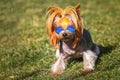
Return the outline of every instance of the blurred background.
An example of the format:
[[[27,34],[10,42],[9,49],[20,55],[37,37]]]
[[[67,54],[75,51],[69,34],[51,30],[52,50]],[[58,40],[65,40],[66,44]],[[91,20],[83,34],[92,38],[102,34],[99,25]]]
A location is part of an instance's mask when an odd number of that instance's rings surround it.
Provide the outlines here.
[[[99,80],[118,80],[120,77],[119,78],[120,72],[120,0],[67,0],[0,0],[0,79],[3,80],[9,80],[13,79],[24,80],[65,80],[81,80],[79,79],[86,80]],[[77,60],[73,60],[68,66],[66,70],[62,75],[57,77],[53,77],[49,76],[50,68],[53,62],[54,62],[55,54],[55,49],[50,45],[46,30],[45,31],[45,26],[47,18],[45,17],[47,8],[50,6],[57,5],[64,9],[65,7],[70,6],[74,6],[79,3],[81,4],[81,16],[83,17],[84,21],[84,28],[88,29],[90,32],[95,43],[96,43],[101,46],[101,54],[97,62],[96,68],[94,72],[89,74],[85,76],[80,75],[80,71],[84,68],[83,67],[82,61]]]

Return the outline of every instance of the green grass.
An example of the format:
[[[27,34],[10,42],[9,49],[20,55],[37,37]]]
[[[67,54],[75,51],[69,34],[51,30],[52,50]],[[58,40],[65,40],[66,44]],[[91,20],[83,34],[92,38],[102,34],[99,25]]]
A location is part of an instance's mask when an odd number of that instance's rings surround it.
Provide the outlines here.
[[[57,0],[4,0],[0,0],[0,80],[54,80],[119,80],[120,78],[120,1],[118,0],[86,0],[88,1],[82,0]],[[95,71],[86,75],[80,75],[80,71],[84,68],[83,67],[82,61],[76,60],[71,61],[67,68],[63,74],[57,77],[51,77],[49,74],[51,65],[54,63],[55,56],[55,51],[53,47],[49,44],[49,40],[45,30],[46,17],[45,19],[46,10],[48,7],[56,4],[64,8],[70,5],[74,6],[78,3],[82,4],[81,5],[81,15],[84,19],[85,28],[89,30],[91,34],[94,41],[95,42],[99,45],[100,45],[101,53],[97,62]]]

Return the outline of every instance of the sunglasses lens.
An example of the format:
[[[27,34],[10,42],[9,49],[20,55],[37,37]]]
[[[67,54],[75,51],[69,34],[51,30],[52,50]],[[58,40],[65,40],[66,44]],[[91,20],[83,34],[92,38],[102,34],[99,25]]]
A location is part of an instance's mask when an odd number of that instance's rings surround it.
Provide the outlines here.
[[[75,32],[74,26],[68,26],[67,29],[69,31],[72,33],[76,33]]]
[[[61,34],[59,33],[64,29],[61,27],[56,27],[56,29],[55,29],[57,34]]]

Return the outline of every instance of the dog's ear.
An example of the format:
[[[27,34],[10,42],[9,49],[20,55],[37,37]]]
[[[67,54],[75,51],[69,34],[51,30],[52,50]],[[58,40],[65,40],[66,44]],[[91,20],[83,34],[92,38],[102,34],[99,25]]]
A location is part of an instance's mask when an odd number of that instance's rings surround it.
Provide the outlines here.
[[[80,19],[80,3],[79,3],[75,6],[76,12],[77,14]]]
[[[54,33],[55,29],[54,31],[55,27],[55,23],[57,22],[57,19],[58,21],[61,13],[62,13],[62,9],[56,6],[52,6],[54,7],[49,7],[47,10],[48,19],[47,22],[46,27],[48,34],[48,35],[50,39],[51,44],[56,48],[57,46],[57,37],[55,31]]]

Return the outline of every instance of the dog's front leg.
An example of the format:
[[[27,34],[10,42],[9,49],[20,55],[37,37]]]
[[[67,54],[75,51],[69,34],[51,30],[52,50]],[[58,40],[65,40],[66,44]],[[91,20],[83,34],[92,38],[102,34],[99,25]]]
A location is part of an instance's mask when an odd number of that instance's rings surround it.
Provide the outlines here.
[[[87,73],[94,70],[95,62],[97,58],[97,56],[93,51],[89,50],[88,50],[84,52],[83,53],[83,58],[84,68],[84,72]]]
[[[51,75],[55,75],[53,76],[59,75],[65,70],[66,64],[65,59],[65,55],[64,54],[59,52],[59,50],[57,50],[56,53],[56,57],[57,59],[55,63],[53,64],[51,69],[52,71]]]

